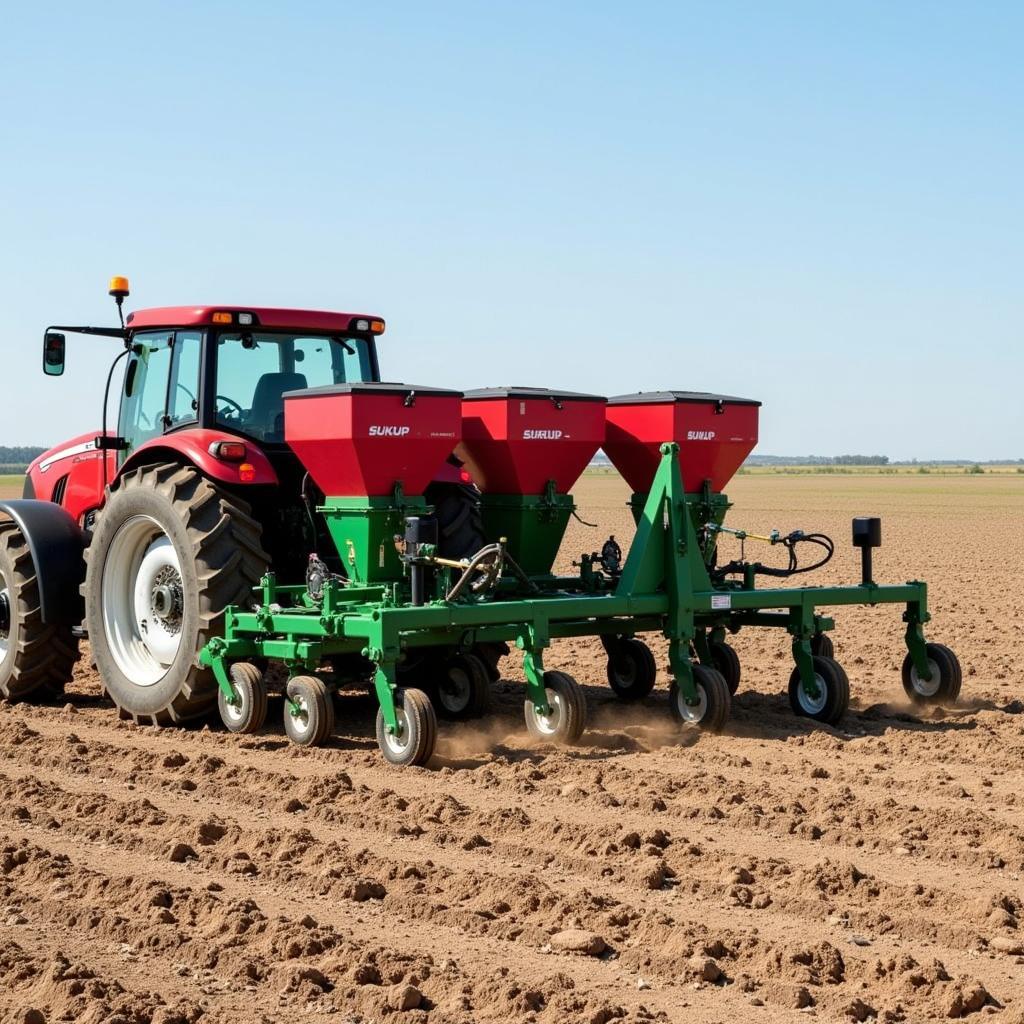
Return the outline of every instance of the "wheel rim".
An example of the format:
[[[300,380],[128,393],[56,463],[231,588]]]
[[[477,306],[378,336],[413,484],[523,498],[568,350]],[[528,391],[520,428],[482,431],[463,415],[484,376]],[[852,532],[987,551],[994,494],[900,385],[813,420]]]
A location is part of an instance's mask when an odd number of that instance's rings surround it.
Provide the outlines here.
[[[236,703],[230,703],[225,699],[222,703],[225,718],[234,723],[242,721],[245,716],[246,708],[248,703],[245,692],[239,685],[237,681],[232,680],[233,688],[235,692]]]
[[[698,696],[698,702],[693,705],[687,704],[681,688],[677,689],[677,705],[680,716],[684,722],[691,724],[697,724],[701,722],[707,713],[708,701],[706,690],[702,685],[697,684],[696,688]]]
[[[826,680],[819,674],[815,672],[815,680],[818,687],[818,696],[813,698],[807,693],[802,680],[800,681],[797,692],[797,698],[802,711],[808,715],[815,715],[823,710],[827,702],[828,694]]]
[[[293,731],[300,735],[304,735],[309,732],[311,719],[309,704],[305,696],[299,695],[290,698],[293,708],[288,709],[293,728]]]
[[[184,595],[180,563],[172,542],[159,524],[149,516],[135,516],[123,523],[112,538],[103,568],[101,591],[103,629],[111,653],[119,669],[133,684],[145,687],[154,685],[164,678],[177,656],[181,645]]]
[[[463,711],[469,704],[472,693],[472,682],[467,672],[460,667],[451,667],[445,675],[439,687],[438,693],[441,704],[449,713],[457,713]]]
[[[10,599],[9,590],[4,580],[0,576],[0,662],[6,657],[9,649],[11,620]]]
[[[389,751],[398,756],[404,755],[409,748],[412,740],[407,716],[404,709],[396,707],[396,716],[399,727],[399,733],[384,732],[384,741]]]
[[[934,697],[941,687],[941,673],[939,667],[935,661],[930,658],[926,660],[932,677],[927,680],[920,677],[915,666],[911,665],[910,678],[912,687],[917,695],[924,697]]]
[[[563,717],[563,702],[560,694],[550,688],[546,688],[545,692],[550,711],[547,715],[539,714],[531,704],[531,712],[538,732],[546,736],[553,736],[559,733]]]

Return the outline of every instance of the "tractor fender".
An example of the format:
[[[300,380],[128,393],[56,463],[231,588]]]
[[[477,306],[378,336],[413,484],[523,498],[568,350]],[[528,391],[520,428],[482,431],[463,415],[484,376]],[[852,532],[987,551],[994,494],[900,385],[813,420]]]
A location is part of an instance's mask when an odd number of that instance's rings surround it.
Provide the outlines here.
[[[38,586],[42,621],[47,624],[79,626],[84,619],[84,606],[79,586],[84,581],[85,567],[83,555],[85,540],[83,532],[72,516],[61,506],[46,501],[30,499],[0,500],[0,514],[12,520],[25,538],[28,545]]]
[[[188,461],[209,478],[231,485],[277,485],[278,478],[267,456],[253,441],[219,430],[196,428],[163,435],[152,439],[139,446],[124,462],[119,471],[119,476],[142,465],[155,462]],[[239,462],[222,460],[210,453],[211,446],[220,441],[245,443],[247,451],[245,461]]]

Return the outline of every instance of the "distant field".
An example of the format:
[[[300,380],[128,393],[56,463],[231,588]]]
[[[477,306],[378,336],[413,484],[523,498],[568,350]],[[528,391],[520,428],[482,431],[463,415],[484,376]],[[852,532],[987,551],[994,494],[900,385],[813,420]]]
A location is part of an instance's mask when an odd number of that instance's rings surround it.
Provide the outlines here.
[[[0,498],[21,497],[24,479],[23,474],[10,474],[8,475],[0,475]]]
[[[874,476],[891,475],[976,475],[991,474],[995,475],[1016,474],[1024,475],[1024,465],[982,465],[965,463],[957,465],[930,465],[926,464],[906,465],[823,466],[803,465],[777,466],[749,466],[740,468],[739,475],[870,475]]]
[[[1024,475],[1024,466],[1011,464],[1003,465],[978,465],[973,463],[932,465],[922,463],[914,465],[864,465],[860,466],[794,465],[750,466],[741,467],[737,476],[790,476],[794,475],[809,476],[833,476],[837,475],[870,476],[934,475],[952,476],[973,475]],[[617,471],[611,466],[590,466],[586,472],[592,475],[617,475]]]

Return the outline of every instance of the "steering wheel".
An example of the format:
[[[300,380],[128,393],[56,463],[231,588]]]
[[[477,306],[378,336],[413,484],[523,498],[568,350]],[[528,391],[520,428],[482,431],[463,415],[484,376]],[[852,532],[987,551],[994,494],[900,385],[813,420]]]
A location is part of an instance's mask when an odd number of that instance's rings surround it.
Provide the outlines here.
[[[232,407],[230,410],[225,410],[225,414],[234,415],[237,419],[241,420],[244,414],[244,408],[235,400],[223,395],[217,394],[215,397],[215,402],[222,402]]]

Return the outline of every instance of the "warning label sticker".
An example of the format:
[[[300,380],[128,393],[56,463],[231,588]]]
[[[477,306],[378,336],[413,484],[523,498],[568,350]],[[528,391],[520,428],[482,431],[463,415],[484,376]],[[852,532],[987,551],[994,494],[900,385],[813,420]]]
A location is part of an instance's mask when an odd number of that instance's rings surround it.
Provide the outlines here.
[[[731,594],[713,594],[711,597],[711,606],[712,610],[727,610],[731,608]]]

